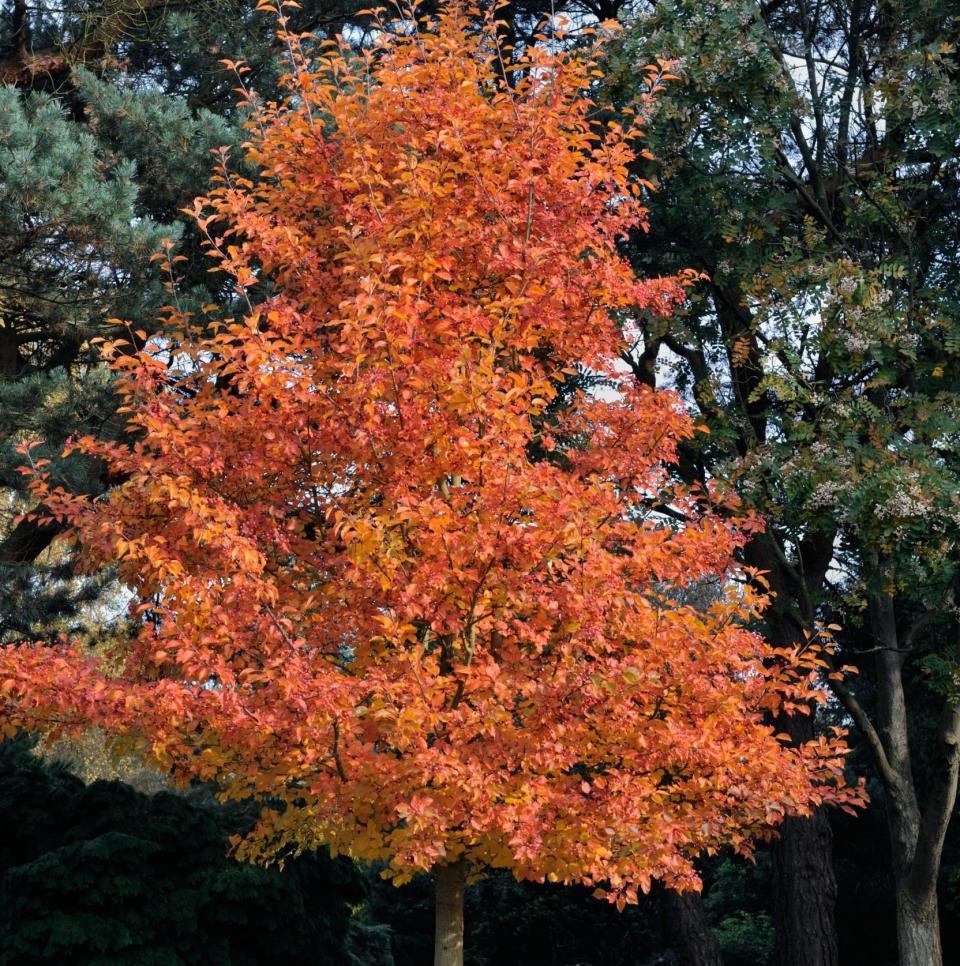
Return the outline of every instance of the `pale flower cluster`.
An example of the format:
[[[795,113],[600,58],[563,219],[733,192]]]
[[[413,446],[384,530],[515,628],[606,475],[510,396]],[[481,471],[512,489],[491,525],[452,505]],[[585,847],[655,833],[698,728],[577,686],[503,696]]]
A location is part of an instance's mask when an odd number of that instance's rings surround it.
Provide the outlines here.
[[[843,338],[845,347],[850,351],[856,353],[863,353],[868,351],[874,340],[862,333],[856,332],[845,332]]]
[[[833,458],[834,454],[833,448],[823,440],[818,439],[813,442],[810,447],[810,452],[813,457],[817,459]]]
[[[892,492],[883,503],[879,503],[874,507],[877,519],[906,518],[924,517],[928,514],[930,507],[929,499],[925,498],[919,486],[915,482],[895,486]]]
[[[828,508],[837,505],[839,496],[844,493],[847,488],[845,484],[835,480],[827,480],[818,484],[813,491],[807,501],[808,508],[816,510]]]
[[[936,89],[933,96],[938,107],[942,112],[950,114],[955,109],[954,94],[949,84],[944,84]]]
[[[913,332],[905,332],[900,335],[898,339],[899,345],[906,350],[913,350],[917,348],[920,342],[920,338],[918,334]]]

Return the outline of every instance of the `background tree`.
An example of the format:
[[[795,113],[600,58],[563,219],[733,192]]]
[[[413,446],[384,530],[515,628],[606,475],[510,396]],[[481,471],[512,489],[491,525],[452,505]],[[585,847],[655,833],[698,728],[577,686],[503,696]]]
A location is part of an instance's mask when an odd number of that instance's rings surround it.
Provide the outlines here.
[[[0,520],[0,633],[5,640],[43,636],[51,627],[78,630],[86,622],[83,608],[112,594],[110,571],[77,582],[63,553],[48,550],[58,527],[16,518],[29,503],[17,448],[24,436],[37,433],[50,442],[46,456],[57,456],[69,435],[92,433],[113,439],[123,426],[116,418],[111,377],[90,340],[108,333],[107,319],[122,316],[136,328],[150,329],[165,298],[161,274],[149,265],[164,236],[179,242],[182,252],[197,251],[198,235],[185,227],[177,211],[203,190],[211,169],[210,150],[236,137],[227,79],[220,77],[218,93],[206,91],[207,104],[183,91],[189,86],[171,62],[193,21],[166,15],[173,5],[154,5],[149,35],[135,35],[133,19],[96,57],[79,55],[69,38],[89,35],[105,11],[89,4],[4,4],[0,26],[0,74],[9,84],[0,88],[0,400],[0,484],[3,488],[3,516]],[[110,484],[100,465],[81,458],[62,462],[57,470],[75,486],[97,494]],[[182,297],[189,302],[215,302],[224,296],[210,276],[198,271],[184,280]],[[157,45],[152,60],[140,53],[149,38]],[[129,64],[134,52],[140,54],[136,71]],[[27,70],[23,65],[43,62],[43,69]],[[208,53],[206,68],[209,73],[215,61]],[[109,5],[119,17],[123,5]]]
[[[0,852],[0,962],[5,964],[76,963],[192,963],[259,964],[277,960],[304,964],[316,962],[318,951],[331,964],[353,964],[349,949],[369,938],[372,931],[352,926],[352,908],[363,902],[365,894],[360,873],[348,862],[307,855],[291,862],[283,873],[237,863],[226,856],[227,836],[250,823],[242,808],[223,809],[212,803],[200,806],[170,792],[148,797],[119,782],[84,783],[55,764],[43,764],[31,754],[26,740],[0,743],[0,812],[5,828],[17,828],[16,836],[5,836]],[[370,957],[371,966],[386,960]]]
[[[124,482],[100,502],[37,482],[51,513],[73,524],[89,560],[118,559],[120,572],[159,617],[131,644],[119,679],[70,649],[6,648],[3,689],[13,723],[106,724],[142,736],[151,754],[178,775],[215,779],[226,796],[280,799],[292,808],[266,811],[244,850],[263,857],[323,843],[358,856],[388,859],[399,881],[417,869],[437,867],[437,963],[461,961],[463,883],[468,865],[510,867],[517,876],[601,885],[621,904],[657,876],[684,887],[697,884],[693,858],[727,843],[748,854],[751,837],[827,798],[852,804],[859,793],[844,786],[841,743],[823,738],[787,748],[762,716],[819,698],[817,648],[774,651],[742,625],[755,613],[756,597],[729,569],[741,534],[705,508],[709,492],[669,486],[663,466],[690,428],[674,397],[617,378],[614,312],[667,311],[683,294],[676,278],[637,283],[615,241],[642,217],[626,173],[633,154],[619,128],[598,141],[588,120],[591,61],[537,45],[525,52],[521,79],[507,86],[494,21],[478,32],[456,6],[441,15],[438,33],[409,29],[376,57],[358,58],[330,48],[316,65],[304,58],[288,31],[290,98],[276,106],[256,100],[247,157],[262,173],[256,183],[224,168],[221,187],[196,205],[197,221],[247,309],[241,317],[197,325],[191,312],[175,307],[163,336],[141,353],[114,356],[141,440],[130,446],[85,439],[80,450],[103,460]],[[581,393],[547,425],[541,418],[575,363],[609,380],[606,395]],[[681,589],[709,578],[725,590],[705,609],[684,603]],[[676,529],[649,511],[651,502],[686,518]],[[556,456],[531,460],[532,443]]]
[[[651,231],[633,246],[638,270],[647,273],[691,266],[710,275],[685,312],[648,323],[629,360],[641,382],[677,385],[696,405],[711,434],[685,449],[685,474],[729,480],[766,518],[768,526],[745,549],[745,560],[767,572],[777,599],[765,622],[775,642],[795,641],[816,618],[864,624],[866,639],[851,631],[845,656],[864,672],[851,686],[836,682],[836,695],[858,727],[882,784],[891,840],[902,963],[940,962],[936,904],[937,868],[956,793],[957,743],[953,585],[955,569],[957,278],[953,251],[957,214],[957,18],[949,5],[857,2],[689,3],[676,0],[639,19],[620,56],[621,86],[613,98],[628,98],[637,66],[658,57],[677,58],[684,80],[654,104],[648,133],[655,160],[642,173],[662,183],[650,200]],[[777,895],[807,892],[806,913],[795,899],[777,904],[777,963],[836,963],[828,826],[823,817],[782,838]],[[939,723],[927,728],[907,703],[909,692],[942,708]],[[792,730],[801,735],[811,722],[795,718]]]
[[[90,433],[110,439],[120,432],[111,373],[102,366],[90,339],[112,335],[109,318],[124,318],[134,330],[151,332],[166,297],[163,287],[170,266],[149,264],[164,237],[176,242],[170,257],[181,255],[179,297],[186,308],[213,303],[228,307],[234,294],[209,273],[199,256],[200,235],[181,210],[206,189],[213,164],[211,149],[236,142],[243,114],[236,109],[236,78],[220,61],[243,58],[264,97],[276,93],[280,66],[271,20],[239,0],[121,0],[107,3],[0,0],[0,171],[0,589],[0,638],[12,640],[67,628],[93,636],[117,592],[110,570],[75,581],[65,553],[48,550],[59,526],[20,518],[29,501],[17,447],[25,436],[38,435],[50,442],[46,456],[57,456],[68,437]],[[333,32],[355,15],[360,4],[315,1],[298,14],[303,29]],[[98,463],[76,459],[64,463],[59,471],[93,495],[113,484]]]

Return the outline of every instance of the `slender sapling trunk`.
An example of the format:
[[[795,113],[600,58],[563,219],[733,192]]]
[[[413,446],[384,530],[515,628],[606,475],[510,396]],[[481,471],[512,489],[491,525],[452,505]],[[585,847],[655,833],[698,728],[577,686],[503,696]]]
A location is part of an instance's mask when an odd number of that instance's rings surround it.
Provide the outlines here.
[[[463,966],[464,906],[464,899],[466,876],[466,861],[462,858],[454,862],[436,868],[436,920],[434,966]]]

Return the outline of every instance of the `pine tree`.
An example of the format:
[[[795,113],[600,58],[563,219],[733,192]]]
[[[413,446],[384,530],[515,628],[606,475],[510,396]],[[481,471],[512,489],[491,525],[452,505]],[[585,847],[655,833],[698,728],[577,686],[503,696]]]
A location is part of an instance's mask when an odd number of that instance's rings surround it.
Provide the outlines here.
[[[75,580],[65,553],[48,549],[58,528],[17,519],[30,505],[21,471],[25,460],[16,450],[24,436],[37,432],[50,441],[50,455],[59,453],[68,436],[91,432],[109,440],[123,429],[116,419],[112,377],[102,366],[90,340],[113,331],[107,320],[119,316],[148,329],[166,297],[162,275],[149,261],[166,237],[187,252],[198,243],[184,227],[179,209],[203,188],[210,167],[209,150],[235,140],[235,123],[214,99],[212,112],[182,96],[167,97],[171,80],[156,69],[165,56],[139,66],[154,84],[137,84],[116,60],[97,61],[94,72],[71,60],[61,70],[18,73],[12,67],[39,50],[47,62],[66,34],[80,32],[67,7],[63,19],[17,2],[0,22],[0,72],[10,84],[0,87],[0,640],[37,637],[53,628],[77,630],[109,616],[115,591],[110,570]],[[103,492],[112,481],[90,460],[59,461],[57,473],[91,495]],[[185,299],[202,302],[221,297],[215,285],[200,276],[187,279]],[[179,36],[175,23],[165,25],[172,38]]]
[[[21,739],[0,744],[0,821],[6,831],[0,842],[0,964],[7,966],[72,963],[142,966],[149,964],[212,964],[260,966],[269,962],[351,964],[350,949],[377,934],[352,926],[352,909],[365,900],[361,875],[350,863],[312,855],[289,861],[282,873],[235,862],[226,855],[227,836],[249,821],[242,808],[228,809],[165,792],[148,797],[115,780],[86,784],[57,764],[43,764],[29,751],[29,742]],[[378,955],[368,948],[370,966],[390,961],[383,944]]]

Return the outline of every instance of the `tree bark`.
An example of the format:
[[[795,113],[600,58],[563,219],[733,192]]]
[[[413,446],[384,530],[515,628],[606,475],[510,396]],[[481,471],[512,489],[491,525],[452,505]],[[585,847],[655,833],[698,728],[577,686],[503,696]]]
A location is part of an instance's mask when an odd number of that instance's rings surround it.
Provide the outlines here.
[[[936,888],[939,854],[932,870],[922,874],[917,866],[917,849],[923,825],[923,818],[916,791],[909,740],[909,727],[902,673],[904,660],[897,630],[893,595],[886,591],[870,596],[869,611],[874,640],[879,647],[876,660],[877,672],[878,724],[888,767],[894,778],[887,781],[887,815],[894,869],[900,966],[942,966]],[[870,561],[879,573],[885,573],[882,562],[876,555]]]
[[[943,962],[940,935],[937,896],[935,885],[924,896],[914,897],[906,883],[898,883],[896,889],[897,926],[899,953],[899,966],[942,966]]]
[[[871,633],[876,647],[877,712],[874,720],[841,681],[833,684],[835,692],[859,728],[883,782],[886,795],[885,810],[891,846],[896,898],[899,966],[943,966],[939,926],[937,886],[944,840],[956,802],[960,769],[960,705],[952,695],[945,697],[922,804],[919,797],[913,773],[903,667],[907,649],[902,645],[897,625],[894,594],[887,588],[875,591],[868,597]],[[886,583],[893,586],[890,564],[874,553],[865,560],[877,576],[891,576]],[[954,589],[954,602],[960,597],[960,590]],[[906,643],[914,636],[912,631],[905,636]]]
[[[808,818],[791,817],[784,821],[772,849],[775,940],[773,966],[839,966],[839,947],[835,919],[837,888],[832,855],[832,834],[825,807],[820,807]],[[748,562],[767,573],[775,598],[768,617],[767,637],[778,646],[794,647],[802,643],[802,627],[813,622],[813,600],[818,596],[831,554],[833,534],[811,534],[800,544],[802,574],[788,564],[775,534],[755,537],[746,548]],[[794,744],[802,744],[815,738],[815,723],[812,707],[810,713],[779,717],[775,722],[777,731],[789,734]]]
[[[817,809],[810,818],[787,818],[772,849],[775,935],[774,966],[837,966],[839,959],[834,913],[837,895],[837,887],[832,862],[832,834],[828,819],[823,809]]]
[[[832,858],[832,832],[825,808],[819,808],[808,818],[789,817],[785,820],[772,847],[775,939],[773,966],[838,966],[839,948],[835,919],[837,887]],[[786,717],[777,720],[777,729],[791,735],[796,744],[814,738],[814,721],[811,715]]]
[[[678,966],[723,966],[719,945],[708,924],[700,892],[681,892],[667,889],[664,893],[663,902],[667,937],[677,958]]]
[[[466,861],[462,858],[455,862],[436,868],[436,920],[434,966],[463,966],[464,908],[464,899],[466,876]]]
[[[910,765],[905,705],[898,700],[902,693],[899,649],[881,651],[878,660],[878,727],[873,722],[856,699],[842,684],[835,685],[835,692],[858,725],[880,773],[886,793],[885,812],[891,844],[894,876],[899,958],[899,966],[942,966],[937,890],[943,843],[957,796],[960,732],[960,708],[948,701],[944,708],[925,808],[920,810]],[[887,635],[875,634],[879,640],[896,645],[893,625],[886,618],[873,625],[876,631],[887,630]]]

